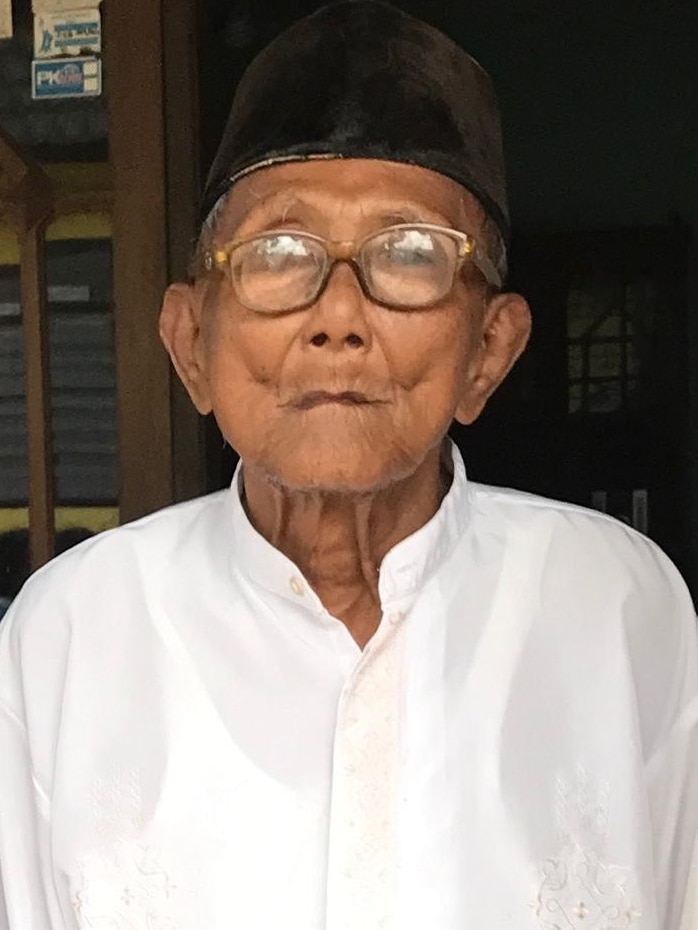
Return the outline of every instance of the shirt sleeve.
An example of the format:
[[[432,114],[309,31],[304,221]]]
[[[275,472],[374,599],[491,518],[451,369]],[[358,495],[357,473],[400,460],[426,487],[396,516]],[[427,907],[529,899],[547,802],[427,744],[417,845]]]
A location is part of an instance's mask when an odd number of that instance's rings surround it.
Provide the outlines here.
[[[65,914],[60,904],[55,882],[51,851],[51,791],[38,771],[31,740],[28,710],[30,703],[23,674],[26,657],[23,651],[20,619],[35,615],[33,598],[29,598],[29,607],[24,611],[20,608],[27,599],[20,596],[0,623],[0,930],[75,930],[75,919],[72,913]],[[55,696],[49,687],[47,703],[55,704]],[[53,654],[55,642],[46,645],[47,656]]]
[[[678,644],[674,681],[676,697],[672,723],[646,763],[645,771],[653,836],[653,853],[657,892],[658,924],[662,930],[689,930],[685,915],[693,908],[694,917],[690,930],[698,930],[698,800],[698,650],[695,615],[687,593],[678,602],[674,601],[681,632]]]
[[[680,925],[680,930],[696,930],[698,927],[698,838],[697,838],[692,852],[690,868],[688,875],[687,889],[682,909],[682,917]]]
[[[692,866],[692,860],[698,853],[696,846],[696,830],[698,818],[698,781],[696,769],[696,720],[685,720],[678,725],[661,751],[651,762],[647,770],[647,780],[653,825],[655,870],[658,888],[664,891],[658,904],[660,908],[660,927],[670,930],[677,930],[681,925],[681,914],[687,910],[690,899],[696,897],[698,890],[695,885],[698,880],[698,861]],[[698,930],[697,921],[692,930]]]
[[[0,828],[0,930],[63,930],[66,926],[58,912],[51,894],[52,882],[47,866],[49,838],[49,804],[32,775],[28,754],[26,732],[21,721],[10,711],[0,703]]]

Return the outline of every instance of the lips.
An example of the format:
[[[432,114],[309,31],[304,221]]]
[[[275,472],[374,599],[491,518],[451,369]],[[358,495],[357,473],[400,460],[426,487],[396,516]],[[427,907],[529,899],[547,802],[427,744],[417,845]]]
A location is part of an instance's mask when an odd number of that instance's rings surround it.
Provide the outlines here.
[[[294,399],[291,405],[297,410],[308,410],[320,406],[334,404],[350,406],[360,406],[375,405],[382,402],[371,398],[359,392],[351,391],[340,392],[311,391]]]

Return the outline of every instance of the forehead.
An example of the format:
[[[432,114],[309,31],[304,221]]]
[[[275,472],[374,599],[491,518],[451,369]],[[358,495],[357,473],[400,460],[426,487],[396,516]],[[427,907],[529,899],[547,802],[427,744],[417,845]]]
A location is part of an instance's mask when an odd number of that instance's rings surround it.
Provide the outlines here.
[[[367,159],[332,159],[289,163],[260,170],[240,180],[229,192],[221,219],[220,228],[222,235],[231,235],[286,222],[304,223],[330,227],[336,222],[437,222],[469,231],[478,229],[484,215],[481,205],[472,195],[454,181],[435,172],[417,166]]]

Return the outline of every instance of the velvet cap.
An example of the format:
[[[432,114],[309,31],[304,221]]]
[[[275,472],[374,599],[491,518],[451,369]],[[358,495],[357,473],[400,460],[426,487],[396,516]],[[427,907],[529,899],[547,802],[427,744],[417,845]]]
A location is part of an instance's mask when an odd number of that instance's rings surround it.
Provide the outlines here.
[[[380,0],[339,0],[298,21],[269,44],[249,65],[238,86],[224,133],[206,183],[202,203],[203,219],[236,181],[250,172],[279,163],[324,158],[372,158],[426,167],[455,180],[474,194],[499,229],[504,245],[509,241],[509,224],[499,110],[489,75],[463,50],[437,29]]]

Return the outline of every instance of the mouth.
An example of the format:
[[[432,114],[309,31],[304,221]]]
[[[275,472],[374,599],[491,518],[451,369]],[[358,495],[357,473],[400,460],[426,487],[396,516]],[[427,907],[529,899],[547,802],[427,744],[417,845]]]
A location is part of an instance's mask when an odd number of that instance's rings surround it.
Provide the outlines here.
[[[291,406],[298,410],[308,410],[325,405],[364,406],[378,405],[382,402],[368,397],[358,392],[348,391],[335,393],[323,391],[313,391],[302,395],[292,401]]]

